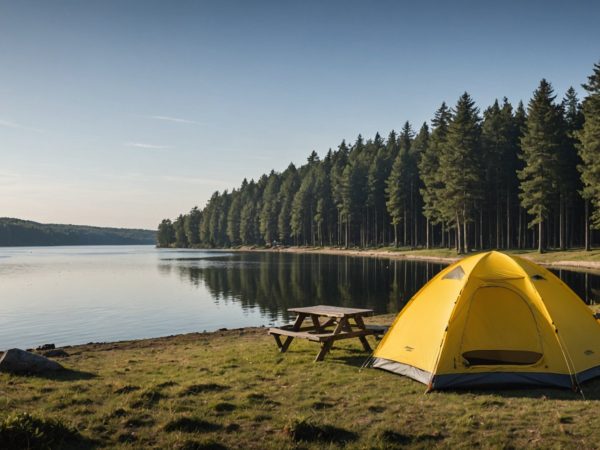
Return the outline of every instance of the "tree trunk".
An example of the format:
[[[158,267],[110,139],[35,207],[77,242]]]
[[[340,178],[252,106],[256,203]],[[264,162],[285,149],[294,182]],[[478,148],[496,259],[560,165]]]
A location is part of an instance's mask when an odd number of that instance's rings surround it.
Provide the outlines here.
[[[560,250],[564,250],[565,248],[565,231],[564,227],[565,219],[565,201],[561,197],[560,201],[559,222],[559,244]]]
[[[479,243],[480,249],[483,249],[484,248],[483,241],[483,208],[480,208],[480,212],[479,229]]]
[[[507,189],[507,197],[506,214],[507,218],[506,227],[506,249],[510,249],[512,244],[511,234],[510,219],[510,191],[511,190]]]
[[[498,194],[496,205],[496,249],[500,249],[501,247],[500,236],[501,238],[500,227],[500,199]]]
[[[589,213],[589,201],[587,198],[585,201],[585,212],[584,216],[585,228],[584,236],[585,242],[585,250],[587,251],[591,251],[591,244]]]
[[[455,230],[456,236],[456,250],[458,254],[462,253],[461,229],[461,226],[458,211],[456,214],[456,226]]]
[[[467,254],[469,250],[468,237],[468,229],[466,217],[463,217],[463,234],[462,238],[463,242],[463,253]]]
[[[405,206],[403,213],[403,247],[406,247],[407,243],[407,211]]]
[[[345,236],[345,248],[347,249],[349,245],[349,234],[350,216],[348,215],[346,215],[346,219]]]
[[[441,246],[443,249],[446,245],[445,226],[445,222],[442,221],[441,224]]]
[[[397,223],[395,223],[394,226],[394,245],[397,249],[398,245],[398,240]]]
[[[518,213],[518,230],[517,243],[517,247],[518,249],[522,249],[522,212],[520,207],[519,206]]]
[[[429,249],[430,249],[430,229],[429,218],[426,218],[426,248]]]
[[[543,239],[543,220],[540,219],[540,220],[538,224],[538,250],[539,254],[544,252]]]

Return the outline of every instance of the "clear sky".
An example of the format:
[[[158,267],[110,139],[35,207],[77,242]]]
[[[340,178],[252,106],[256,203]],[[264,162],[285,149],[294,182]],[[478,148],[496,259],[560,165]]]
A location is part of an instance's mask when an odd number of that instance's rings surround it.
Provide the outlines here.
[[[600,1],[350,1],[156,1],[146,0],[58,1],[0,0],[0,215],[48,222],[155,228],[162,218],[175,216],[197,205],[202,207],[213,191],[236,188],[244,177],[255,179],[271,169],[282,170],[291,162],[302,164],[313,149],[321,155],[344,140],[354,141],[359,132],[368,139],[378,131],[385,136],[409,119],[415,129],[430,118],[443,100],[453,106],[460,94],[468,90],[482,110],[496,98],[527,102],[542,77],[549,79],[560,98],[571,84],[582,94],[580,87],[600,59]]]

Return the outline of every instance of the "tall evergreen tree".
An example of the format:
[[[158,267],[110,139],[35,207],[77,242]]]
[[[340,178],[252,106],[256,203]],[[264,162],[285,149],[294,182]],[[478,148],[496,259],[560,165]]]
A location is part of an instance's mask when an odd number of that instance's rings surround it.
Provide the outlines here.
[[[388,212],[391,218],[391,222],[394,228],[394,246],[398,248],[398,225],[402,223],[405,228],[406,226],[405,220],[408,196],[408,192],[406,188],[407,173],[409,169],[409,159],[408,148],[402,147],[394,161],[390,175],[386,181],[387,189],[386,187],[387,200],[386,204]]]
[[[279,210],[279,192],[281,181],[279,175],[272,171],[271,172],[263,194],[263,199],[259,220],[260,232],[264,241],[268,244],[270,244],[278,238],[277,222]]]
[[[280,241],[286,244],[290,243],[291,237],[291,232],[290,225],[292,205],[293,200],[300,183],[299,176],[296,167],[291,163],[282,175],[282,182],[279,194],[279,202],[280,208],[278,216],[277,228]]]
[[[432,121],[433,130],[428,143],[421,155],[419,166],[419,172],[422,183],[421,193],[423,200],[423,213],[427,219],[431,224],[436,225],[444,221],[440,200],[443,184],[440,168],[440,155],[446,145],[447,141],[448,126],[451,119],[451,114],[448,108],[444,102],[436,112]],[[427,246],[431,245],[428,240]]]
[[[580,208],[580,201],[581,197],[578,193],[582,188],[580,175],[577,168],[582,163],[577,151],[577,134],[583,125],[584,120],[580,102],[573,87],[570,87],[567,91],[562,103],[564,131],[563,137],[564,139],[559,157],[559,203],[559,246],[561,250],[566,249],[568,236],[573,224],[569,220],[574,210]]]
[[[190,245],[194,246],[199,244],[200,240],[200,226],[202,215],[201,211],[195,206],[185,217],[184,224],[184,231],[186,235],[187,241]]]
[[[469,251],[468,233],[467,223],[474,219],[476,204],[481,198],[482,194],[481,157],[480,138],[481,134],[479,112],[469,94],[465,92],[459,99],[453,113],[448,129],[447,142],[440,155],[440,166],[443,186],[440,197],[442,211],[446,217],[453,221],[457,232],[457,251],[462,252]]]
[[[592,74],[588,78],[588,82],[582,86],[588,94],[583,101],[582,109],[585,122],[581,130],[577,135],[580,141],[579,152],[582,162],[579,167],[583,184],[582,194],[586,202],[586,247],[588,251],[591,247],[589,235],[589,205],[591,204],[593,209],[591,220],[594,228],[600,229],[600,63],[596,63]]]
[[[245,188],[244,184],[248,185],[245,179],[239,191],[233,190],[231,194],[231,202],[227,217],[227,222],[226,233],[229,241],[232,245],[236,246],[241,244],[240,229],[241,202],[242,198],[241,191]]]
[[[520,197],[522,205],[532,217],[529,223],[529,227],[537,225],[538,229],[538,252],[543,252],[546,246],[544,239],[544,222],[548,217],[558,193],[559,159],[560,147],[564,140],[562,135],[563,127],[561,110],[554,102],[555,97],[550,83],[543,78],[528,105],[528,112],[527,129],[521,141],[524,166],[519,172],[520,186],[521,193]]]
[[[175,246],[178,248],[188,248],[188,243],[185,231],[185,215],[180,214],[177,219],[173,222],[173,226],[175,233]]]

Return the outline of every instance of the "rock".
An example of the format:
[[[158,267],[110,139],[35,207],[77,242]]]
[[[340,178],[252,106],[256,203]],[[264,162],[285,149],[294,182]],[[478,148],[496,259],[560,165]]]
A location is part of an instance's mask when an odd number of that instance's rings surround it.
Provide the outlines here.
[[[13,348],[6,351],[0,360],[0,372],[17,373],[41,373],[51,371],[63,370],[63,367],[57,362],[49,359],[43,356],[34,354],[17,348]]]
[[[70,356],[67,352],[62,349],[54,349],[46,351],[41,354],[46,357],[66,357]]]
[[[36,348],[36,350],[40,351],[51,350],[56,349],[55,344],[45,344]]]

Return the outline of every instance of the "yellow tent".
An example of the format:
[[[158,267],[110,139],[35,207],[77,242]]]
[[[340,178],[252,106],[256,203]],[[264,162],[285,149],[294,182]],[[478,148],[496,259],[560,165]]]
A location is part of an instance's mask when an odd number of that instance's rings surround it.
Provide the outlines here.
[[[426,284],[409,302],[399,314],[374,353],[373,367],[404,375],[428,385],[429,389],[508,384],[529,384],[571,387],[600,374],[600,324],[596,321],[592,312],[570,288],[549,271],[525,259],[493,251],[468,257],[446,268]]]

